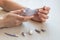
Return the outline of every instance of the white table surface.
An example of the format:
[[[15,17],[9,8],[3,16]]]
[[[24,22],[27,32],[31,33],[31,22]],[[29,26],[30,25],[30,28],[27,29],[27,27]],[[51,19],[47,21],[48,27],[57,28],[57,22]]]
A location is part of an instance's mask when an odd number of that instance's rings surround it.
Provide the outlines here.
[[[0,29],[0,40],[60,40],[60,11],[59,13],[60,9],[59,10],[60,5],[59,2],[60,0],[13,0],[16,2],[24,6],[31,8],[31,9],[40,8],[46,5],[47,6],[49,6],[51,8],[49,16],[49,18],[46,22],[42,24],[37,22],[32,21],[24,22],[20,27],[16,27],[10,28]],[[33,30],[36,28],[40,30],[43,28],[44,29],[46,29],[46,32],[42,32],[39,34],[34,31],[33,34],[32,36],[31,34],[31,36],[27,34],[24,38],[21,34],[21,32],[25,31],[23,32],[28,32],[30,29]],[[14,37],[8,36],[3,33],[7,32],[5,33],[15,34],[19,36],[20,37]],[[2,11],[0,11],[0,14],[5,13]]]

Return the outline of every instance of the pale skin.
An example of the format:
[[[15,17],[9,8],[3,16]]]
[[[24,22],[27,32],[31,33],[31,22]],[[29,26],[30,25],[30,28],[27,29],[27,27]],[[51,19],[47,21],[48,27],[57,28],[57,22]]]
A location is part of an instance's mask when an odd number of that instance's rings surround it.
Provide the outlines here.
[[[21,5],[19,5],[11,0],[0,0],[0,5],[5,11],[11,11],[8,14],[5,15],[5,17],[2,20],[0,20],[1,22],[0,23],[1,26],[3,25],[3,26],[8,26],[9,24],[10,26],[19,26],[23,22],[28,20],[31,19],[35,21],[38,21],[38,22],[45,22],[47,18],[48,19],[48,16],[47,15],[49,12],[50,8],[45,6],[43,8],[39,8],[37,10],[40,10],[35,14],[33,16],[25,16],[26,17],[19,15],[24,10],[25,7],[22,6]],[[3,24],[1,25],[1,23]],[[4,23],[5,25],[3,25]],[[13,18],[15,18],[13,19]],[[13,23],[11,24],[11,23]]]

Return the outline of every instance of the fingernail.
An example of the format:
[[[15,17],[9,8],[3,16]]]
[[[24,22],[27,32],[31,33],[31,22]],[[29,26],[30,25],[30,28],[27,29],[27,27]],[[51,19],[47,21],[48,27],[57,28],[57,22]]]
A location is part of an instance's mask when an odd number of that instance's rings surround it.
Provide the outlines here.
[[[44,6],[43,9],[49,11],[51,9],[48,7]]]

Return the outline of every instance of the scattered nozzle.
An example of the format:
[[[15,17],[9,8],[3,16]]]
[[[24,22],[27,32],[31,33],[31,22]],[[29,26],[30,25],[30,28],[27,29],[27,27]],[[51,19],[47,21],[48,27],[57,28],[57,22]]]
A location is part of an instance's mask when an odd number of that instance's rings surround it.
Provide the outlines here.
[[[38,33],[39,33],[41,32],[37,29],[34,30]]]
[[[18,37],[18,36],[13,34],[5,33],[6,35],[14,37]]]
[[[22,32],[22,34],[21,32],[22,36],[26,36],[26,33]]]
[[[31,30],[28,32],[30,36],[31,35],[33,34],[33,30]]]
[[[41,29],[42,32],[45,32],[47,30]]]

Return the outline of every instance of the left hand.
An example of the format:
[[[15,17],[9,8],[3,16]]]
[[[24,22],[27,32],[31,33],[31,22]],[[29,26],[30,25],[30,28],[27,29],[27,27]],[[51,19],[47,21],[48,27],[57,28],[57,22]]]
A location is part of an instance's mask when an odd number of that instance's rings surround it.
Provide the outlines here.
[[[8,27],[17,27],[18,26],[23,22],[31,19],[33,16],[21,16],[20,13],[21,15],[21,10],[15,10],[17,11],[12,11],[7,13],[4,17],[3,22],[4,28],[5,26]]]
[[[50,8],[45,6],[42,8],[37,9],[38,11],[38,13],[34,14],[34,18],[32,18],[32,20],[40,22],[45,22],[46,20],[47,19],[48,19],[47,13],[48,15]]]

